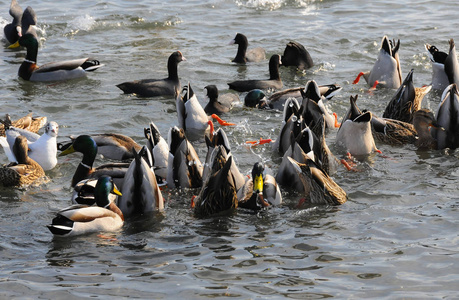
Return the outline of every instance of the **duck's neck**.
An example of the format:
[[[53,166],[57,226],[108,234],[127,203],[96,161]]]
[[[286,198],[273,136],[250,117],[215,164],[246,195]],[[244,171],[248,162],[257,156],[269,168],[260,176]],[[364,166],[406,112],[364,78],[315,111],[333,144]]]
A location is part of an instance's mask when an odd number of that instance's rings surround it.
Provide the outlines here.
[[[32,74],[32,73],[37,67],[36,63],[38,50],[38,45],[33,45],[35,46],[31,46],[27,47],[27,52],[25,60],[24,60],[19,69],[18,74],[20,77],[26,80],[29,80]]]
[[[270,80],[280,80],[279,67],[279,61],[276,59],[271,59],[269,63]]]
[[[178,80],[178,65],[176,61],[172,58],[169,58],[168,63],[168,67],[167,65],[169,75],[168,79],[174,80]]]
[[[73,187],[80,181],[89,177],[90,174],[92,173],[93,169],[92,167],[95,159],[96,153],[93,152],[95,151],[92,151],[88,153],[84,153],[82,161],[81,161],[76,170],[72,180],[72,187]]]
[[[124,216],[122,212],[115,203],[111,202],[108,207],[108,209],[119,215],[122,220],[124,221]]]
[[[247,61],[246,57],[247,45],[241,43],[239,44],[238,45],[238,50],[236,56],[233,61],[233,62],[242,63],[246,63]]]

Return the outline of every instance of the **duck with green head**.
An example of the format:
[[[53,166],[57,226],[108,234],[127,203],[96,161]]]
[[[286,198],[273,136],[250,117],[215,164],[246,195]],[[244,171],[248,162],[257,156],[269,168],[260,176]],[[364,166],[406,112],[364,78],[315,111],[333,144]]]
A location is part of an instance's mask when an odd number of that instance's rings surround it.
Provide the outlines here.
[[[97,206],[77,205],[73,205],[58,212],[57,215],[47,227],[56,236],[60,236],[64,237],[104,231],[115,231],[121,228],[124,223],[124,217],[121,211],[114,202],[110,202],[109,195],[111,194],[122,195],[115,186],[110,176],[101,176],[96,183],[94,190],[94,196]]]

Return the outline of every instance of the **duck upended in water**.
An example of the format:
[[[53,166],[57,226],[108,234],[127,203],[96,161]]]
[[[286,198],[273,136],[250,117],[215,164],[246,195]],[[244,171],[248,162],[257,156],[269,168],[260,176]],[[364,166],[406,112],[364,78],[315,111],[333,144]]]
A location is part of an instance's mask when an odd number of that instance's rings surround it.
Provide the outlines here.
[[[336,144],[345,151],[354,156],[360,156],[367,155],[377,150],[372,133],[371,125],[372,113],[370,112],[361,113],[356,116],[353,112],[348,111],[341,124],[336,136]],[[351,103],[355,98],[351,97]],[[350,111],[352,108],[352,103],[351,105]]]
[[[10,6],[9,13],[13,18],[12,22],[4,26],[4,35],[7,41],[11,44],[8,48],[16,48],[20,46],[18,42],[19,38],[22,36],[22,32],[21,23],[23,11],[19,5],[16,0],[12,0]]]
[[[438,149],[444,149],[446,148],[455,149],[459,147],[459,94],[458,89],[456,84],[452,84],[447,87],[443,93],[436,115],[437,123],[441,129],[432,130],[433,136],[437,141],[438,145]]]
[[[425,47],[428,52],[429,57],[432,63],[432,88],[437,90],[444,91],[449,85],[454,83],[459,85],[459,65],[456,53],[454,40],[450,39],[449,43],[450,45],[449,52],[447,53],[441,51],[436,47],[425,43]]]
[[[97,232],[112,232],[121,228],[124,223],[124,217],[122,213],[115,203],[109,200],[109,195],[113,193],[118,195],[122,195],[115,187],[113,182],[109,176],[103,176],[97,180],[94,190],[94,197],[98,206],[74,205],[57,212],[57,216],[53,219],[51,224],[46,227],[56,236],[66,237]]]
[[[252,169],[252,178],[247,181],[244,188],[245,192],[245,197],[239,200],[239,208],[245,208],[255,210],[259,210],[265,207],[273,205],[280,205],[282,202],[282,198],[281,194],[280,189],[275,179],[272,175],[268,174],[264,174],[265,168],[263,163],[256,162]]]
[[[26,130],[13,127],[9,118],[7,118],[8,122],[4,123],[6,130],[6,139],[7,143],[4,142],[3,137],[0,137],[0,142],[12,163],[17,161],[12,151],[15,140],[19,135],[26,137],[28,144],[29,157],[35,161],[46,171],[53,169],[57,164],[57,143],[56,139],[59,127],[57,123],[52,121],[46,124],[44,134],[40,136],[32,132]]]
[[[204,135],[209,133],[211,128],[211,122],[209,118],[201,105],[198,100],[194,92],[189,84],[183,87],[181,95],[176,99],[176,105],[178,121],[179,127],[184,129],[187,139],[191,141],[195,141],[204,137]]]
[[[401,121],[409,123],[412,123],[413,115],[416,111],[420,109],[424,96],[431,90],[432,86],[426,86],[419,88],[414,87],[413,80],[413,76],[414,68],[408,74],[394,96],[389,102],[383,114],[383,118],[387,118]]]
[[[140,215],[145,213],[164,209],[164,202],[163,197],[158,185],[154,171],[141,155],[133,149],[134,159],[126,172],[122,190],[122,195],[118,202],[118,206],[126,217],[136,215]],[[145,146],[141,151],[148,151]]]
[[[137,80],[128,82],[124,82],[116,86],[126,94],[135,94],[141,97],[173,96],[176,97],[178,96],[180,87],[180,81],[178,75],[178,64],[182,61],[187,61],[180,51],[175,51],[169,56],[167,65],[168,73],[168,77],[163,79],[149,79]]]
[[[236,56],[232,61],[236,63],[244,64],[248,62],[258,62],[266,59],[266,54],[264,49],[260,47],[255,48],[247,50],[248,46],[248,42],[247,37],[243,34],[237,33],[234,39],[232,39],[228,44],[238,44],[238,50]]]
[[[238,208],[238,203],[237,190],[235,186],[234,178],[231,172],[231,168],[233,157],[229,156],[226,160],[224,155],[226,151],[223,146],[219,146],[213,151],[219,151],[219,154],[216,154],[215,158],[218,162],[219,166],[214,168],[212,173],[204,183],[198,195],[194,200],[194,214],[198,217],[207,217],[211,215]]]
[[[144,134],[147,140],[147,147],[150,151],[153,159],[153,164],[154,170],[157,178],[161,182],[165,182],[167,178],[168,166],[169,148],[168,144],[162,136],[159,130],[153,122],[150,121],[149,128],[144,128]]]
[[[167,181],[168,187],[173,188],[196,188],[202,186],[202,180],[203,166],[194,148],[186,137],[184,130],[175,126],[170,129],[168,139],[169,149],[170,149],[168,162]]]
[[[282,65],[287,67],[290,66],[294,66],[301,70],[305,70],[311,68],[313,65],[313,61],[309,53],[302,44],[295,41],[290,41],[286,46],[284,53],[281,58]]]
[[[260,89],[264,90],[269,89],[278,89],[282,88],[283,84],[279,74],[279,67],[281,64],[281,59],[280,55],[276,54],[272,55],[269,61],[269,68],[270,78],[266,80],[241,80],[235,81],[228,83],[230,89],[235,90],[239,92],[245,92],[249,91],[253,89]]]
[[[400,46],[400,39],[397,43],[390,41],[385,35],[382,40],[381,47],[376,61],[371,71],[359,73],[358,77],[354,80],[354,84],[358,83],[361,76],[363,76],[366,81],[371,87],[382,86],[388,88],[399,88],[402,82],[402,77],[400,64],[398,51]]]
[[[35,29],[31,26],[30,22],[25,25],[25,21],[31,18],[30,16],[34,14],[32,8],[28,7],[23,13],[22,22],[22,30],[23,34],[19,40],[19,45],[26,47],[27,51],[26,58],[21,65],[18,72],[19,77],[25,80],[42,82],[66,80],[85,77],[89,71],[93,71],[104,65],[97,60],[93,60],[86,58],[64,61],[48,63],[37,67],[38,41]]]
[[[302,193],[306,196],[306,201],[313,204],[339,205],[344,204],[347,200],[347,195],[345,191],[325,172],[311,159],[307,159],[306,164],[299,163],[289,156],[287,159],[283,161],[279,169],[276,179],[282,184],[293,188]]]
[[[27,139],[23,136],[18,136],[15,140],[13,148],[13,153],[17,160],[17,164],[11,164],[0,168],[0,183],[4,186],[19,186],[29,185],[34,183],[45,176],[43,169],[39,164],[29,157],[27,153],[28,151]]]
[[[239,97],[233,93],[228,93],[223,95],[219,95],[218,88],[214,85],[209,85],[205,87],[209,101],[208,102],[204,109],[207,115],[217,114],[218,115],[229,112],[231,110],[235,103],[239,101]]]

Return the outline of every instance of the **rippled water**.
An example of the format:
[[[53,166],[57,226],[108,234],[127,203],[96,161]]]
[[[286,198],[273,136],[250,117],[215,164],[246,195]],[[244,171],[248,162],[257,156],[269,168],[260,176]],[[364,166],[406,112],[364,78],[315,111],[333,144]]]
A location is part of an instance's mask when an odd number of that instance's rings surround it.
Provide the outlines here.
[[[431,151],[420,152],[410,145],[399,147],[378,145],[384,155],[372,156],[357,173],[340,170],[333,177],[349,195],[349,201],[340,207],[297,207],[299,195],[284,190],[285,205],[255,215],[240,211],[228,216],[195,220],[189,207],[190,197],[198,191],[165,191],[166,211],[127,222],[121,231],[102,238],[94,234],[66,240],[54,239],[45,227],[58,209],[69,205],[71,177],[81,157],[77,155],[60,158],[58,166],[47,174],[51,181],[42,186],[23,189],[0,189],[0,296],[58,298],[66,297],[127,296],[139,298],[307,298],[456,298],[458,291],[458,152]],[[22,8],[30,4],[37,12],[41,39],[38,63],[92,55],[106,65],[84,79],[55,84],[30,83],[17,78],[17,70],[25,55],[24,51],[0,50],[0,114],[10,113],[14,118],[30,113],[44,115],[60,124],[60,138],[84,133],[115,132],[126,134],[144,144],[143,129],[152,119],[165,136],[170,127],[177,124],[174,99],[142,99],[122,94],[114,85],[127,80],[166,77],[166,59],[174,50],[181,50],[187,60],[178,66],[182,83],[190,81],[200,99],[204,100],[203,87],[215,83],[222,92],[228,92],[226,83],[241,78],[268,78],[267,61],[238,67],[229,62],[236,54],[236,47],[227,45],[237,32],[246,33],[252,47],[263,46],[269,55],[282,53],[287,42],[294,39],[306,46],[316,65],[303,73],[283,68],[280,73],[286,88],[304,85],[307,80],[314,79],[320,84],[338,83],[344,90],[328,104],[341,117],[347,109],[350,95],[359,94],[359,106],[380,114],[395,91],[382,89],[369,93],[365,84],[350,85],[358,72],[369,70],[374,62],[383,35],[402,40],[400,53],[403,76],[413,67],[415,86],[421,86],[431,81],[431,66],[423,45],[430,42],[446,52],[449,38],[457,39],[458,19],[454,5],[448,1],[283,1],[279,0],[229,1],[112,1],[96,2],[66,1],[65,6],[52,1],[20,1]],[[243,173],[249,173],[254,161],[262,160],[275,172],[281,159],[267,146],[249,149],[243,144],[248,139],[276,138],[280,128],[280,113],[244,109],[241,104],[225,117],[238,125],[225,129],[230,138],[235,159]],[[436,108],[441,94],[432,92],[424,99],[423,107]],[[1,1],[0,26],[9,20],[9,1]],[[334,151],[335,131],[327,135],[327,142]],[[205,157],[204,143],[196,143],[199,155]],[[95,165],[105,162],[99,158]]]

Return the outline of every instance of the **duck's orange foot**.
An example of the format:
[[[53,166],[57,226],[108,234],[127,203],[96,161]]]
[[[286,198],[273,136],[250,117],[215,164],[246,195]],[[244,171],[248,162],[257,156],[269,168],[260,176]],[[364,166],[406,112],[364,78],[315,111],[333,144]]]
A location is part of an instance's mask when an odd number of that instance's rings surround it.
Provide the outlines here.
[[[353,84],[357,84],[359,81],[362,75],[363,77],[364,73],[365,72],[360,72],[356,78],[353,82]]]
[[[335,119],[334,127],[337,128],[338,128],[342,125],[338,122],[338,117],[336,113],[334,112],[333,111],[333,115]]]
[[[215,114],[212,114],[211,117],[216,120],[217,120],[218,123],[222,126],[232,126],[236,125],[235,123],[231,123],[221,119],[220,117]]]
[[[194,201],[197,196],[195,195],[193,195],[191,199],[191,201],[190,208],[194,208],[195,206],[195,201]]]
[[[261,145],[268,143],[270,143],[274,140],[270,139],[263,139],[261,137],[259,141],[246,141],[246,144],[251,144],[252,146]]]
[[[378,79],[377,81],[376,79],[373,85],[369,90],[370,91],[371,91],[375,90],[377,86],[379,83]]]
[[[343,165],[348,171],[352,171],[357,172],[357,165],[354,161],[354,159],[350,153],[348,151],[347,156],[347,160],[345,159],[341,159],[340,161]]]

